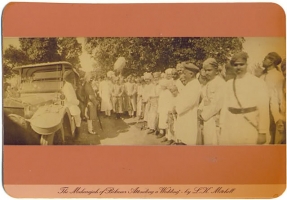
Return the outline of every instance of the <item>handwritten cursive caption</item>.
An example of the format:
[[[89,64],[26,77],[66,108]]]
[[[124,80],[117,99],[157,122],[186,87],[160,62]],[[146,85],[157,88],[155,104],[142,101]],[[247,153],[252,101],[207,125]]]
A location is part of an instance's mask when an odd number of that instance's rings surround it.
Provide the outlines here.
[[[179,189],[171,187],[159,187],[155,189],[153,189],[145,187],[132,187],[127,189],[127,188],[123,189],[115,187],[96,188],[76,187],[61,187],[58,192],[60,194],[75,194],[90,195],[94,194],[99,195],[112,195],[117,194],[122,195],[120,194],[129,195],[135,194],[142,195],[157,195],[161,194],[161,195],[165,194],[172,195],[184,195],[205,194],[230,194],[235,192],[237,188],[223,187],[203,187],[185,188]]]

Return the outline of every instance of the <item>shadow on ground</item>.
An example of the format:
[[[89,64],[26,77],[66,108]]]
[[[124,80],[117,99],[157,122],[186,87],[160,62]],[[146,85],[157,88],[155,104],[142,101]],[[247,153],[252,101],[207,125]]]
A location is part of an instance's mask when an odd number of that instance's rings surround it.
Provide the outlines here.
[[[99,145],[102,143],[99,141],[109,138],[116,138],[119,134],[124,133],[129,131],[130,126],[121,119],[116,119],[114,115],[110,116],[112,117],[107,117],[102,114],[100,114],[100,120],[94,121],[93,123],[97,134],[96,135],[90,134],[88,132],[87,126],[87,122],[83,121],[81,125],[81,132],[80,136],[78,140],[73,140],[73,138],[71,137],[66,138],[65,144],[68,145]],[[101,122],[102,128],[101,130],[100,122]]]

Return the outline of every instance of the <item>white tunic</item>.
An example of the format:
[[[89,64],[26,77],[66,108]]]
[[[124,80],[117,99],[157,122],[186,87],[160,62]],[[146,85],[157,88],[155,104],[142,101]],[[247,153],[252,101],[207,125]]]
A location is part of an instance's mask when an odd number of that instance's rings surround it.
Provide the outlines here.
[[[158,102],[158,106],[159,122],[159,126],[158,124],[159,129],[164,129],[168,128],[167,120],[168,118],[168,112],[171,111],[172,111],[173,101],[172,103],[173,97],[171,93],[168,89],[164,89],[166,90],[162,90],[159,96]]]
[[[176,123],[175,130],[176,138],[180,140],[182,142],[188,145],[196,145],[197,137],[197,133],[198,129],[197,124],[197,110],[198,108],[201,89],[201,85],[197,79],[194,79],[187,83],[187,84],[178,95],[176,99],[176,103],[175,108],[177,112],[178,115]]]
[[[176,79],[178,80],[175,80],[175,84],[179,92],[180,94],[182,90],[183,90],[184,86],[180,79]]]
[[[218,140],[219,118],[219,113],[222,107],[224,98],[225,86],[226,83],[221,77],[217,76],[212,80],[210,81],[202,88],[202,100],[199,106],[199,110],[202,110],[201,115],[204,121],[203,132],[204,140],[204,144],[207,145],[217,145],[219,141]]]
[[[257,144],[258,132],[265,133],[268,138],[269,132],[269,105],[268,90],[266,85],[263,80],[261,80],[250,73],[246,73],[245,76],[235,81],[236,94],[243,108],[257,107],[257,110],[255,111],[243,114],[235,114],[231,113],[228,109],[229,107],[236,108],[241,108],[238,103],[234,94],[233,83],[233,78],[227,82],[224,103],[221,111],[220,120],[221,131],[220,136],[220,144],[225,145],[243,145],[248,144],[252,145]],[[243,117],[246,116],[257,128],[257,129],[249,122]],[[267,143],[269,143],[270,138],[267,139]]]
[[[112,109],[111,93],[112,89],[112,83],[109,81],[105,80],[101,82],[100,81],[99,90],[99,94],[101,98],[101,111],[113,110]]]
[[[145,103],[146,103],[146,104],[143,111],[144,115],[144,121],[148,121],[148,112],[150,108],[149,97],[150,99],[150,91],[153,86],[152,83],[148,83],[150,84],[145,84],[143,87],[142,98],[142,102]]]
[[[137,111],[137,116],[141,116],[142,114],[142,97],[143,89],[143,85],[138,84],[137,87],[137,106],[136,113]]]
[[[270,70],[265,74],[263,74],[260,78],[266,82],[268,89],[270,100],[270,109],[274,119],[275,124],[279,119],[282,119],[282,117],[280,113],[280,109],[281,111],[284,103],[285,105],[283,90],[283,84],[284,78],[282,73],[275,68],[274,68]]]
[[[124,103],[128,104],[126,105],[129,111],[136,111],[136,99],[137,85],[134,83],[126,82],[124,85],[126,96],[127,94],[127,101]]]
[[[158,126],[158,100],[161,90],[161,88],[159,84],[155,84],[153,83],[149,91],[148,97],[149,95],[149,105],[147,113],[147,124],[149,129],[151,129],[155,130]]]
[[[71,115],[80,115],[80,111],[81,112],[78,106],[79,104],[79,100],[77,99],[75,91],[71,83],[67,82],[65,82],[64,87],[63,85],[62,91],[65,96],[65,102],[64,100],[65,105],[69,108]]]

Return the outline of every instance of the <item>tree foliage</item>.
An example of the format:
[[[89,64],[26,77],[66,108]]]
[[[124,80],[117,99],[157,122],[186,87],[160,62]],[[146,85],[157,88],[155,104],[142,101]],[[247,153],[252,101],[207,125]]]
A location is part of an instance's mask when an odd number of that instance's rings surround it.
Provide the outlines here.
[[[2,64],[3,68],[3,79],[11,77],[13,75],[13,71],[12,70],[14,67],[24,65],[29,63],[28,58],[28,57],[25,53],[25,52],[20,49],[18,49],[11,45],[9,45],[8,49],[7,49],[4,51]]]
[[[206,58],[211,57],[215,58],[221,64],[226,63],[232,54],[241,50],[245,38],[232,37],[191,37],[164,37],[160,38],[144,37],[137,37],[117,38],[113,37],[107,38],[90,38],[85,38],[85,47],[88,53],[95,59],[102,70],[106,72],[113,69],[113,65],[118,57],[125,57],[127,61],[126,69],[126,73],[136,73],[140,74],[146,71],[162,71],[169,67],[175,67],[178,62],[187,61],[191,61],[201,67],[202,63]]]
[[[60,60],[64,60],[69,62],[73,65],[76,65],[80,63],[80,61],[79,57],[82,52],[82,45],[79,43],[78,42],[76,38],[66,37],[64,38],[59,38],[57,42],[58,46],[58,53],[60,56]]]
[[[41,63],[47,62],[62,61],[69,61],[73,66],[80,63],[79,57],[82,52],[82,45],[78,42],[76,38],[19,38],[20,45],[19,49],[11,45],[4,51],[3,56],[3,68],[4,76],[8,78],[13,75],[12,69],[17,66],[28,64]]]

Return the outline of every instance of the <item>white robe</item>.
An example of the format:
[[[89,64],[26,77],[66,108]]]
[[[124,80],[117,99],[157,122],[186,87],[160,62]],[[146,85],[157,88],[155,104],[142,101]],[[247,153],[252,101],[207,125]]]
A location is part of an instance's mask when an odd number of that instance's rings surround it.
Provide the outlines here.
[[[179,92],[180,93],[181,93],[184,87],[184,86],[180,79],[178,79],[174,81],[177,88]]]
[[[226,83],[221,77],[217,76],[212,80],[210,81],[202,88],[202,100],[199,106],[199,110],[202,110],[201,115],[204,121],[203,124],[203,130],[204,144],[207,145],[215,145],[219,144],[219,139],[218,141],[219,133],[219,113],[222,107],[224,98],[225,86]]]
[[[275,124],[278,120],[283,119],[281,112],[280,112],[284,106],[285,103],[283,91],[284,78],[282,73],[275,68],[270,70],[265,74],[263,74],[260,78],[266,82],[268,89],[270,101],[270,110],[274,119]]]
[[[161,87],[159,84],[155,84],[153,83],[149,91],[149,108],[147,112],[147,125],[149,129],[153,129],[154,130],[158,128],[158,99],[161,91]]]
[[[137,85],[134,83],[126,82],[124,85],[126,96],[127,94],[127,99],[126,104],[128,105],[126,105],[129,111],[136,111],[136,99]]]
[[[136,112],[138,117],[142,115],[142,97],[143,89],[143,85],[138,84],[136,87],[137,87],[137,105],[136,103],[137,107]]]
[[[80,115],[80,111],[81,112],[78,106],[79,104],[79,100],[78,100],[74,89],[71,83],[67,82],[65,82],[64,87],[63,85],[62,91],[65,96],[64,104],[69,108],[71,115]]]
[[[236,93],[239,100],[243,108],[257,107],[257,110],[255,111],[243,114],[234,114],[229,111],[228,107],[236,108],[240,108],[238,103],[234,94],[233,83],[233,79],[228,81],[226,87],[224,102],[221,112],[220,119],[220,124],[221,130],[219,143],[223,145],[253,145],[257,144],[258,132],[262,133],[266,133],[267,138],[269,133],[269,101],[267,85],[263,81],[247,72],[243,78],[236,79],[235,83]],[[245,115],[257,128],[257,129],[252,126],[244,117]],[[266,139],[269,144],[270,137]]]
[[[176,122],[175,129],[176,138],[182,142],[188,145],[196,145],[197,139],[198,126],[197,115],[197,111],[199,103],[200,94],[201,90],[201,86],[198,80],[199,79],[193,79],[185,85],[181,92],[182,93],[179,93],[176,99],[176,103],[175,108],[178,114]]]
[[[158,102],[158,106],[159,122],[159,126],[158,124],[159,129],[167,129],[168,127],[167,121],[168,117],[168,112],[171,111],[172,111],[172,107],[173,103],[172,101],[173,97],[171,93],[168,89],[164,89],[166,90],[162,90],[159,96]]]
[[[110,81],[105,80],[101,82],[100,81],[99,90],[99,94],[101,98],[101,111],[105,111],[112,110],[111,91],[112,93],[112,83]]]
[[[143,111],[144,115],[144,121],[146,121],[147,123],[148,119],[148,113],[150,106],[149,99],[150,95],[150,91],[153,86],[153,84],[151,83],[149,84],[145,84],[143,87],[142,98],[142,102],[145,103],[145,106]]]
[[[78,105],[79,105],[79,101],[77,98],[76,93],[71,83],[67,82],[65,82],[64,87],[63,85],[62,91],[65,96],[65,98],[64,102],[65,106],[67,106],[70,112],[74,119],[76,127],[80,127],[81,125],[81,117],[80,115],[81,111]]]

